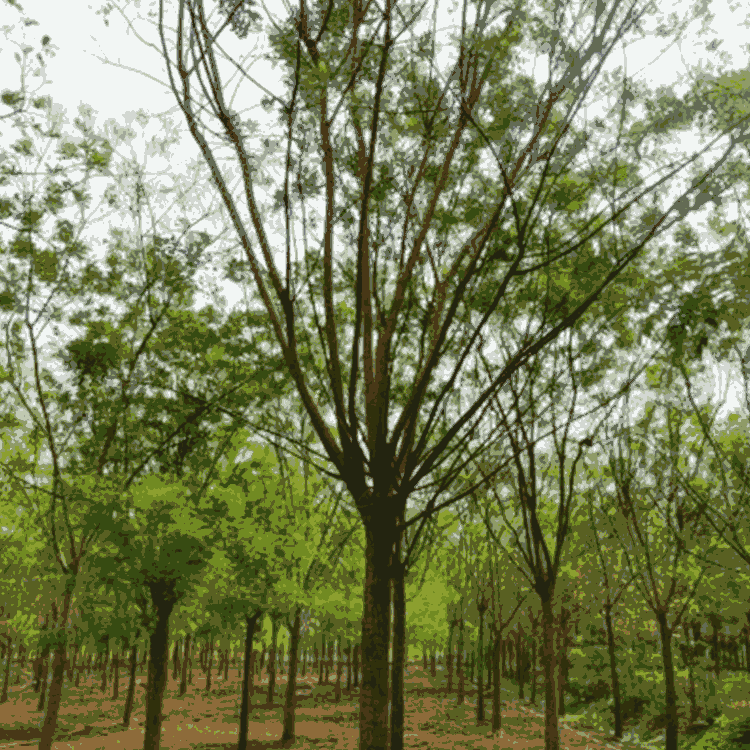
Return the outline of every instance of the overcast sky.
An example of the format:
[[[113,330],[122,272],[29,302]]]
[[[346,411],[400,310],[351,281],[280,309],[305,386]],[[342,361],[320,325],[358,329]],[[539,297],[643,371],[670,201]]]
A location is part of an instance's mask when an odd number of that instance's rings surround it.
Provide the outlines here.
[[[155,26],[144,17],[154,3],[122,4],[125,14],[133,25],[129,28],[122,14],[115,11],[109,16],[109,27],[96,11],[102,4],[72,0],[28,0],[24,4],[29,15],[40,22],[40,26],[22,30],[18,13],[6,3],[0,4],[0,26],[15,26],[9,37],[21,42],[23,36],[38,49],[42,34],[49,34],[57,55],[48,64],[48,84],[43,91],[65,108],[69,121],[75,117],[79,105],[83,103],[93,106],[99,125],[111,118],[120,124],[131,123],[136,110],[144,110],[151,114],[172,113],[178,127],[184,128],[184,119],[176,106],[173,94],[165,86],[167,79]],[[627,73],[652,85],[675,83],[688,66],[724,53],[727,66],[735,68],[748,67],[748,13],[745,4],[718,0],[710,5],[716,16],[708,33],[699,37],[700,24],[696,23],[683,42],[664,51],[665,40],[651,36],[611,55],[607,68],[625,64]],[[254,78],[276,92],[284,90],[278,85],[279,75],[263,58],[262,45],[251,37],[241,42],[227,33],[222,40],[228,50],[255,54],[250,71]],[[183,145],[174,149],[168,161],[150,158],[148,167],[157,175],[174,170],[196,158],[198,152],[192,137],[185,131]],[[18,65],[12,59],[16,48],[0,37],[0,89],[16,86]],[[271,129],[271,117],[258,106],[262,93],[248,84],[243,90],[241,107],[246,117],[250,114]],[[440,1],[437,27],[445,31],[455,22],[454,3]],[[545,57],[541,53],[536,60],[528,59],[528,70],[542,80],[546,77]],[[665,3],[665,11],[677,13],[682,17],[694,3]],[[445,53],[445,68],[451,61],[452,49]],[[687,134],[682,140],[686,149],[692,140]],[[719,52],[706,52],[712,41]],[[106,60],[129,69],[107,64]],[[137,152],[140,146],[134,142],[133,147]],[[166,4],[174,9],[175,2]]]

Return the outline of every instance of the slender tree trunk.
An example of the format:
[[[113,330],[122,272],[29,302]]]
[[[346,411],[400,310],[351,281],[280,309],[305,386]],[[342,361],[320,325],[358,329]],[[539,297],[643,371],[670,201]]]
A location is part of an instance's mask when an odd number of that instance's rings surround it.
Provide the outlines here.
[[[156,613],[154,632],[149,636],[149,648],[145,728],[143,750],[160,750],[163,698],[168,676],[169,644],[169,619],[175,603],[173,595],[162,582],[151,585],[151,595]]]
[[[524,692],[524,651],[522,647],[522,628],[519,622],[516,634],[516,642],[517,678],[519,694],[518,692],[519,700],[523,701],[525,699]]]
[[[493,735],[497,735],[500,731],[501,727],[500,684],[501,676],[500,656],[501,646],[501,633],[495,629],[492,653],[493,691],[493,705],[492,728]]]
[[[690,629],[687,624],[683,624],[686,642],[682,649],[683,657],[688,673],[688,685],[687,694],[690,704],[690,718],[689,723],[692,725],[696,720],[698,716],[698,708],[696,698],[696,690],[695,677],[693,668],[692,645],[690,635]]]
[[[301,623],[301,609],[297,606],[290,634],[289,667],[283,715],[282,743],[291,742],[295,740],[296,685],[296,681]]]
[[[268,673],[269,679],[268,683],[267,704],[273,705],[276,682],[276,675],[277,645],[279,622],[278,617],[272,617],[272,640],[269,654],[268,665]]]
[[[40,693],[37,705],[37,711],[43,711],[45,707],[48,686],[49,662],[49,654],[50,650],[49,646],[45,646],[42,653],[42,658],[40,666]]]
[[[560,750],[558,723],[557,706],[556,663],[556,639],[554,613],[551,600],[553,592],[549,592],[542,600],[542,613],[543,645],[542,662],[545,678],[545,750]]]
[[[401,568],[401,543],[399,534],[394,548],[393,561],[397,570],[392,580],[393,608],[394,617],[393,624],[393,641],[392,656],[393,660],[391,676],[391,702],[390,731],[391,739],[390,750],[403,750],[404,742],[404,671],[406,655],[406,629],[404,572]]]
[[[137,650],[138,634],[134,639],[130,654],[129,679],[125,705],[122,722],[122,726],[129,727],[134,699],[136,679],[137,659]]]
[[[677,701],[672,648],[672,632],[668,625],[666,613],[661,611],[656,614],[659,627],[665,682],[665,701],[667,716],[666,737],[665,750],[678,750],[678,728]]]
[[[318,663],[318,685],[323,685],[324,664],[326,657],[326,641],[325,634],[321,632],[321,644],[322,644],[320,657]]]
[[[342,660],[341,641],[340,634],[337,639],[337,652],[336,675],[336,681],[334,691],[334,699],[336,703],[339,703],[341,699],[341,681],[343,664]]]
[[[103,658],[102,667],[101,692],[106,694],[108,685],[107,684],[107,677],[109,662],[109,637],[108,633],[105,637],[105,649]]]
[[[7,644],[7,648],[6,651],[7,659],[4,672],[2,692],[0,695],[0,704],[4,703],[8,701],[8,691],[9,685],[13,651],[13,639],[8,635],[6,640]]]
[[[430,673],[433,678],[436,677],[436,654],[434,648],[431,653],[430,660]]]
[[[64,674],[64,665],[66,649],[66,641],[65,634],[75,582],[76,574],[72,573],[67,580],[63,596],[62,614],[59,622],[60,628],[57,634],[54,652],[52,681],[50,686],[48,703],[40,740],[38,750],[51,750],[57,725],[62,693]]]
[[[207,650],[206,669],[206,684],[205,691],[206,695],[210,694],[212,683],[212,673],[214,649],[213,634],[209,635],[209,641]]]
[[[354,669],[353,680],[353,684],[355,688],[359,688],[359,678],[360,662],[361,644],[357,642],[354,646],[354,654],[353,665]]]
[[[462,616],[459,622],[459,637],[457,661],[458,692],[457,705],[461,705],[464,703],[465,693],[464,668],[464,621]]]
[[[302,667],[301,674],[302,677],[306,677],[307,667],[308,651],[307,649],[303,649]]]
[[[426,647],[423,643],[422,647],[423,655],[422,653],[423,659],[423,670],[426,672],[428,668],[428,656]]]
[[[240,706],[240,722],[238,740],[238,750],[245,750],[247,743],[249,724],[249,706],[250,706],[254,667],[252,658],[253,652],[253,638],[258,621],[262,614],[261,610],[257,610],[250,616],[246,616],[246,633],[242,687],[242,698]]]
[[[351,643],[347,641],[347,646],[345,651],[346,655],[347,663],[347,688],[346,686],[347,693],[351,693],[352,681],[352,648]]]
[[[449,633],[446,658],[447,680],[447,692],[449,695],[453,687],[453,633],[456,625],[456,621],[452,620],[449,627]]]
[[[179,655],[180,649],[180,640],[176,639],[174,643],[173,660],[172,679],[176,682],[180,673],[180,659]]]
[[[113,656],[113,677],[112,681],[113,685],[113,700],[117,700],[119,697],[119,652],[115,652]]]
[[[611,613],[611,605],[605,603],[605,622],[606,626],[611,678],[613,701],[613,711],[615,738],[620,740],[623,731],[619,676],[616,665],[616,658],[615,643]]]
[[[365,521],[365,573],[362,626],[362,684],[360,692],[359,733],[359,749],[364,750],[386,750],[388,739],[388,658],[390,635],[390,584],[389,567],[392,544],[390,539],[384,532],[395,525],[395,518],[390,518],[379,512],[379,518]]]
[[[184,644],[180,684],[179,691],[179,697],[186,695],[187,683],[187,677],[189,664],[191,660],[190,655],[191,643],[192,639],[192,635],[189,631],[185,637]]]
[[[229,649],[225,649],[224,656],[224,666],[223,679],[225,683],[228,681],[229,663]]]
[[[485,721],[484,700],[484,682],[483,678],[484,658],[484,614],[486,607],[480,604],[479,609],[479,657],[477,661],[478,673],[477,677],[478,681],[477,709],[476,718],[478,726]]]
[[[719,637],[720,619],[716,614],[712,613],[709,616],[709,620],[712,627],[712,655],[714,662],[714,670],[715,678],[718,682],[720,676],[721,666]]]

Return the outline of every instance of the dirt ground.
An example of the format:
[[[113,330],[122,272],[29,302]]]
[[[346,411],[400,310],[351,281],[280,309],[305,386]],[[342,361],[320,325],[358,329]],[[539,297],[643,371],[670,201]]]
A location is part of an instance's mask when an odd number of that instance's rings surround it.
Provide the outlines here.
[[[492,698],[485,699],[486,723],[476,726],[476,690],[467,691],[465,704],[457,707],[455,692],[449,696],[431,686],[431,677],[420,667],[410,665],[405,685],[405,748],[454,748],[543,750],[543,716],[535,707],[520,703],[504,690],[502,732],[493,739],[490,724]],[[230,669],[229,681],[214,677],[211,695],[205,695],[205,676],[198,670],[186,696],[177,698],[177,683],[170,677],[165,696],[161,747],[167,750],[190,748],[197,750],[233,750],[237,747],[239,682],[236,669]],[[125,698],[126,680],[121,678],[119,698],[113,702],[111,684],[107,696],[101,693],[98,680],[90,680],[79,688],[64,692],[55,750],[137,750],[142,747],[145,690],[137,689],[130,728],[122,728],[121,721]],[[313,689],[312,693],[298,698],[296,717],[296,741],[288,746],[299,750],[326,747],[356,750],[358,719],[357,690],[350,695],[343,691],[340,703],[334,702],[334,684],[317,686],[317,680],[309,674],[298,682]],[[36,711],[38,695],[32,691],[30,677],[26,676],[18,686],[13,686],[10,702],[0,706],[0,750],[35,746],[40,736],[43,713]],[[287,679],[281,674],[277,679],[277,690],[273,707],[265,703],[267,680],[265,674],[259,684],[257,679],[247,749],[280,748],[283,693]],[[569,750],[612,750],[618,746],[595,734],[576,730],[561,720],[561,748]]]

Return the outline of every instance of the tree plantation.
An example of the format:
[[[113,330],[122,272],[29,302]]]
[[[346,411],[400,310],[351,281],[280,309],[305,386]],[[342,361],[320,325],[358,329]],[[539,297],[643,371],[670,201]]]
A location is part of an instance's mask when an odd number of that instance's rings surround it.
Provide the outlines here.
[[[160,83],[162,99],[112,119],[97,118],[97,84],[82,72],[77,115],[55,101],[55,29],[42,11],[10,0],[2,7],[4,46],[14,51],[16,70],[1,69],[0,138],[0,747],[79,748],[418,748],[739,748],[750,741],[750,249],[746,219],[750,185],[750,76],[709,38],[712,4],[687,2],[678,9],[640,0],[291,1],[125,0],[95,4],[97,24],[151,55],[102,59],[100,69]],[[640,67],[689,39],[706,51],[666,85],[650,85]]]

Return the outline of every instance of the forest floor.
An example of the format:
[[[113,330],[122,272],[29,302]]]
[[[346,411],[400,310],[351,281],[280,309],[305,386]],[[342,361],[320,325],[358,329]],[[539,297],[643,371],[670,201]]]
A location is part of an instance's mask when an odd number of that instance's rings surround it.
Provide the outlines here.
[[[485,698],[486,723],[476,725],[476,689],[466,691],[465,704],[458,706],[455,691],[448,697],[444,690],[431,687],[431,678],[421,667],[411,665],[405,683],[405,748],[413,748],[542,750],[544,730],[542,710],[511,697],[510,691],[502,690],[502,731],[494,738],[491,729],[491,697]],[[161,748],[165,750],[233,750],[237,747],[239,682],[236,669],[232,669],[227,684],[214,676],[212,693],[205,693],[205,677],[199,670],[185,697],[177,697],[177,683],[171,677],[165,695]],[[127,681],[121,678],[119,699],[111,700],[112,685],[104,696],[92,679],[78,688],[64,691],[55,750],[137,750],[142,747],[146,690],[137,689],[130,728],[121,725]],[[310,688],[306,697],[298,696],[296,715],[296,741],[287,746],[298,750],[326,747],[354,750],[357,746],[358,728],[357,691],[342,691],[341,702],[334,702],[334,683],[320,686],[310,674],[297,682]],[[28,674],[18,686],[12,686],[11,700],[0,708],[0,750],[35,746],[40,738],[43,713],[36,711],[38,695],[33,692]],[[265,703],[266,676],[258,683],[250,718],[248,750],[280,748],[283,694],[286,676],[278,675],[274,706]],[[574,717],[560,720],[561,750],[612,750],[623,747],[604,735],[576,729]]]

